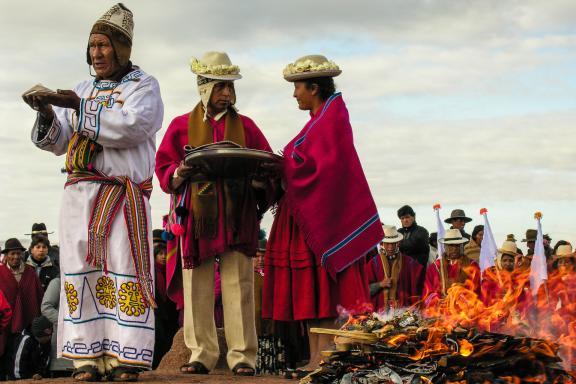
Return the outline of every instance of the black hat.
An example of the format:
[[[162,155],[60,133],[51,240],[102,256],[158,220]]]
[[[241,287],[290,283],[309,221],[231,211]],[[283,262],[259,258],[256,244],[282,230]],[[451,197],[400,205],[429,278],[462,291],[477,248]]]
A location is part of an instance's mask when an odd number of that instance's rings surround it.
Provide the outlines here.
[[[166,243],[166,240],[162,237],[162,233],[165,231],[162,229],[154,229],[153,232],[153,242],[155,243],[159,242],[160,243]]]
[[[535,242],[537,239],[537,230],[535,229],[530,229],[526,230],[525,238],[521,240],[523,241],[521,242]]]
[[[403,216],[409,215],[415,217],[415,213],[413,209],[409,205],[405,205],[400,208],[399,208],[397,212],[398,218],[400,218]]]
[[[0,253],[5,254],[13,250],[19,250],[24,251],[26,250],[22,245],[18,239],[14,238],[9,238],[11,239],[6,240],[4,248]]]
[[[451,213],[450,217],[444,220],[445,223],[450,223],[455,219],[463,219],[465,223],[472,221],[472,219],[467,217],[465,214],[464,210],[460,209],[454,209]]]
[[[49,319],[43,315],[33,319],[31,326],[31,330],[32,334],[36,337],[40,337],[47,336],[52,334],[53,326]]]
[[[46,235],[54,233],[55,232],[48,232],[45,223],[33,223],[31,233],[25,234],[26,235],[36,236],[37,235]]]

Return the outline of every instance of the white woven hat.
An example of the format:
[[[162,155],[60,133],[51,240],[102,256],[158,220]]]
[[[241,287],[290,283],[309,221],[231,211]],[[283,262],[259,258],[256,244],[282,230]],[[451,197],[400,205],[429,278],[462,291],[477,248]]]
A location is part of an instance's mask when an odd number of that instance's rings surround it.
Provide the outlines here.
[[[194,74],[210,79],[231,81],[241,79],[240,69],[237,65],[233,65],[228,55],[224,52],[211,51],[206,53],[199,59],[193,57],[190,62],[191,70]]]
[[[288,64],[283,71],[284,79],[291,82],[312,78],[323,77],[333,77],[337,76],[342,72],[338,66],[333,61],[329,61],[324,55],[308,55],[298,59],[293,63]]]
[[[445,233],[444,238],[438,239],[438,242],[446,245],[459,244],[463,244],[468,242],[469,240],[463,236],[462,235],[459,229],[448,229]]]
[[[384,234],[384,238],[381,242],[388,243],[395,243],[399,242],[403,239],[403,235],[398,232],[396,227],[392,225],[383,225]]]

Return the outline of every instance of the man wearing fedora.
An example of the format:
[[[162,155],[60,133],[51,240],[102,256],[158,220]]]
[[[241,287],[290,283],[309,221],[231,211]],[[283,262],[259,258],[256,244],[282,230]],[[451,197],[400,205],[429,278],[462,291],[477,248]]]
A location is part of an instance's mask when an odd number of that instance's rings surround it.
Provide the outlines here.
[[[197,168],[184,165],[184,146],[188,145],[194,148],[203,145],[223,141],[231,141],[243,147],[271,152],[271,148],[261,131],[251,119],[237,112],[234,81],[241,78],[239,66],[233,65],[227,54],[222,52],[208,52],[201,59],[191,60],[191,70],[195,74],[200,100],[192,111],[173,119],[169,126],[156,155],[156,171],[161,188],[183,204],[174,214],[178,214],[182,221],[177,230],[170,215],[169,224],[178,241],[169,242],[169,254],[172,244],[180,244],[178,250],[184,294],[184,339],[191,352],[189,363],[181,367],[182,373],[195,374],[205,374],[215,368],[219,356],[219,352],[214,316],[214,261],[218,259],[220,268],[225,334],[228,348],[227,363],[236,375],[254,375],[257,346],[254,313],[253,270],[251,257],[256,255],[259,226],[257,192],[250,180],[221,178],[215,181],[200,181]]]
[[[4,345],[5,347],[10,345],[13,336],[20,333],[31,324],[32,320],[40,314],[40,310],[43,294],[41,283],[33,268],[25,264],[22,257],[25,249],[17,238],[11,238],[6,240],[4,248],[1,252],[4,256],[4,263],[0,265],[0,289],[8,302],[12,310],[12,318],[10,324],[5,332],[0,333],[0,351]]]
[[[400,249],[403,236],[394,226],[388,225],[383,225],[384,237],[380,245],[379,254],[371,259],[366,265],[366,270],[369,283],[371,300],[374,306],[374,311],[386,311],[392,308],[393,309],[405,307],[415,304],[420,298],[421,292],[421,278],[423,269],[422,265],[412,258],[403,254]]]
[[[451,224],[450,229],[458,229],[461,233],[466,239],[470,240],[471,236],[465,232],[464,228],[467,223],[472,221],[472,219],[466,216],[464,210],[460,209],[454,209],[451,213],[450,217],[444,220],[445,223]]]
[[[48,240],[50,234],[52,234],[55,232],[48,232],[47,228],[45,223],[33,223],[31,231],[28,235],[31,237],[31,241],[33,242],[35,238],[39,236],[44,237]],[[59,267],[59,249],[56,247],[51,245],[48,247],[48,251],[47,255],[52,263]],[[30,250],[26,250],[24,254],[24,260],[27,261],[30,256]]]
[[[459,229],[454,228],[446,231],[444,237],[439,239],[439,243],[444,244],[445,252],[435,262],[428,267],[424,283],[423,298],[425,307],[432,306],[439,300],[445,297],[449,288],[456,284],[462,285],[478,294],[480,293],[480,269],[477,263],[471,260],[464,255],[464,244],[469,241],[462,234]]]
[[[486,307],[496,306],[499,310],[492,313],[499,315],[491,319],[491,330],[496,331],[505,324],[509,316],[513,316],[517,319],[528,320],[531,313],[532,295],[530,289],[529,278],[528,274],[515,271],[515,262],[517,255],[517,247],[515,243],[507,240],[503,242],[502,246],[498,250],[496,261],[496,265],[486,269],[482,274],[481,293],[481,298]],[[502,310],[507,310],[506,316],[502,316]]]
[[[62,286],[62,326],[58,331],[60,355],[74,361],[74,379],[80,381],[97,381],[105,375],[111,381],[138,380],[139,370],[151,368],[154,348],[154,273],[150,199],[156,147],[156,133],[160,130],[163,118],[163,105],[158,81],[130,61],[134,24],[132,12],[119,2],[106,11],[91,27],[83,54],[94,76],[81,82],[72,90],[39,90],[35,87],[23,95],[24,101],[39,114],[32,132],[32,141],[38,148],[60,155],[66,154],[65,167],[68,175],[62,199],[59,235],[61,254],[67,256],[61,260]]]

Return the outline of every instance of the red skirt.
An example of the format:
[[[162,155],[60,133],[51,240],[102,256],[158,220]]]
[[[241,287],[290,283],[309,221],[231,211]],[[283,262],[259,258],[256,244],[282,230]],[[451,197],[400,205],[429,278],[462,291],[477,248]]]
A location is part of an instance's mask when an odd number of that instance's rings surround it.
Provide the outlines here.
[[[366,303],[370,303],[370,298],[367,277],[365,273],[364,258],[338,273],[335,282],[320,264],[320,260],[314,255],[306,244],[303,235],[297,226],[283,199],[279,205],[267,245],[265,257],[264,282],[262,297],[262,318],[284,321],[320,319],[337,317],[342,310],[354,312],[357,308],[365,308]]]

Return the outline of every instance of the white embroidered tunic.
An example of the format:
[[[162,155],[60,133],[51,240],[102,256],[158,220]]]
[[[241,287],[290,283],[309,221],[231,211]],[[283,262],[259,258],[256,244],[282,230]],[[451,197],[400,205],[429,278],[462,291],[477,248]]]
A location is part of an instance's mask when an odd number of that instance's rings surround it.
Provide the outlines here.
[[[74,359],[98,358],[105,355],[115,357],[123,364],[144,367],[151,367],[154,347],[154,309],[145,305],[138,285],[125,218],[122,213],[124,202],[119,208],[119,212],[112,223],[108,244],[107,273],[86,262],[89,221],[100,184],[89,182],[79,182],[65,188],[62,199],[59,229],[62,283],[58,333],[58,356]],[[77,85],[73,90],[82,98],[79,112],[56,107],[53,123],[44,137],[39,137],[39,120],[32,130],[32,140],[37,147],[58,155],[65,154],[73,133],[77,132],[94,140],[103,147],[92,162],[93,167],[108,176],[126,176],[136,183],[140,183],[153,176],[154,169],[156,132],[162,127],[163,107],[158,82],[153,77],[136,68],[119,82],[87,80]],[[151,218],[149,201],[145,198],[150,263],[153,267]]]

